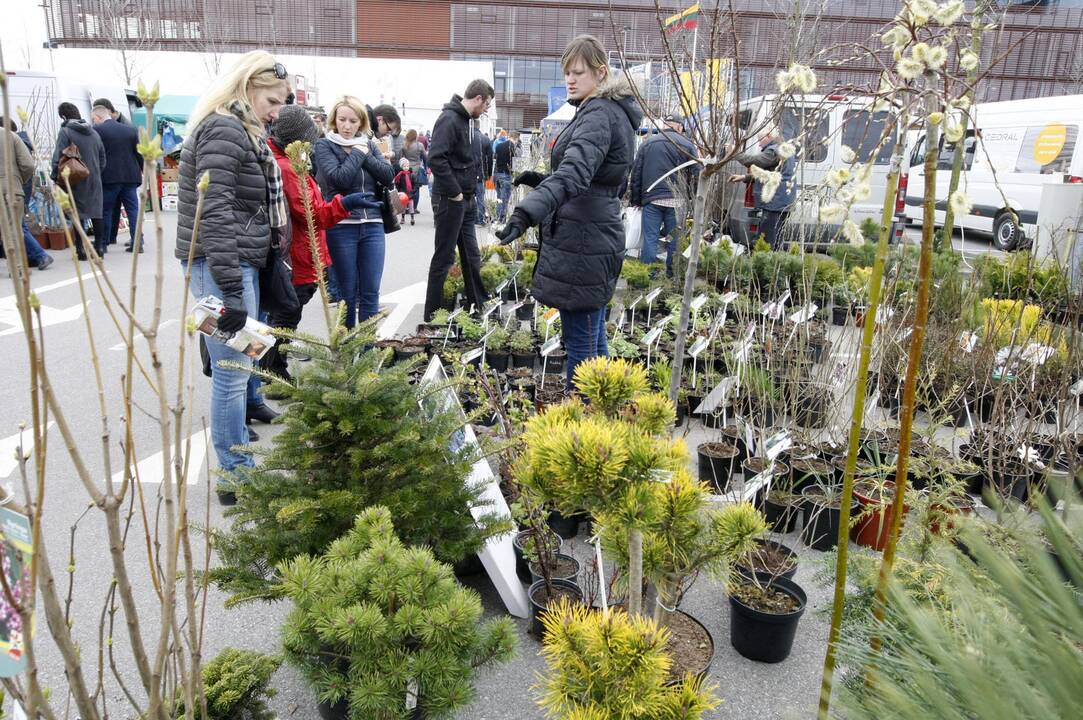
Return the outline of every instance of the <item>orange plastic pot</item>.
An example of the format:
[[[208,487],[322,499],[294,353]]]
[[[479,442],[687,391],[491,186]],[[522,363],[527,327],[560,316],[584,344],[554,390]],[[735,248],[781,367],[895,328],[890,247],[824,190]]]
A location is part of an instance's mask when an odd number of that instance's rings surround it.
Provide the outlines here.
[[[877,499],[865,493],[861,484],[855,484],[853,493],[859,505],[858,513],[864,516],[852,530],[852,539],[859,544],[881,552],[886,545],[890,532],[890,524],[891,502],[894,495],[895,484],[889,481],[884,484],[885,491],[883,499]],[[904,516],[910,509],[904,502],[903,511]],[[869,513],[869,507],[875,508]]]

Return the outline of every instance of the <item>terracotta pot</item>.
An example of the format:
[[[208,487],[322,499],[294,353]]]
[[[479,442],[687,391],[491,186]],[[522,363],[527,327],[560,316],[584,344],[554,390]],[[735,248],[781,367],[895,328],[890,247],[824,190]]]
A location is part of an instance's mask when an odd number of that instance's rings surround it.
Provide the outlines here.
[[[855,483],[853,492],[859,506],[858,514],[865,514],[868,508],[874,508],[851,530],[851,536],[855,542],[878,551],[882,551],[886,545],[890,532],[891,503],[895,492],[895,483],[887,480],[884,484],[884,495],[883,499],[874,498],[869,492],[871,488],[861,483]],[[904,519],[910,508],[904,503],[903,509]]]

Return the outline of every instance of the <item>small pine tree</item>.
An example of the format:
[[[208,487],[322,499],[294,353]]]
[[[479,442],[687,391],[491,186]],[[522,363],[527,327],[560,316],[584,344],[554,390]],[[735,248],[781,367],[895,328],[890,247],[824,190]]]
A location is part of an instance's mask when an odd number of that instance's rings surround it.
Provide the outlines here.
[[[334,329],[331,342],[291,331],[289,350],[313,358],[297,370],[292,384],[270,375],[273,389],[289,402],[279,421],[285,426],[268,449],[257,448],[258,467],[239,469],[234,477],[238,503],[225,512],[234,520],[233,527],[216,535],[215,542],[221,566],[212,570],[212,579],[232,596],[228,603],[274,598],[273,568],[280,562],[301,554],[319,554],[353,525],[354,518],[366,507],[378,504],[388,508],[405,543],[429,546],[440,560],[453,563],[479,550],[488,538],[510,530],[510,523],[487,511],[476,520],[468,508],[486,506],[480,486],[467,481],[480,450],[459,443],[463,422],[458,410],[443,406],[441,388],[411,384],[412,364],[385,366],[386,351],[371,349],[373,326],[369,323],[350,330]]]
[[[197,704],[194,710],[194,720],[274,720],[275,715],[267,706],[266,701],[275,695],[276,691],[268,686],[271,678],[280,666],[283,659],[251,651],[226,647],[213,660],[202,667],[202,676],[208,713],[207,718],[203,718],[201,705]],[[178,702],[174,717],[184,717],[186,712],[183,701],[183,693],[177,691]]]
[[[590,720],[695,720],[718,705],[711,688],[704,688],[699,680],[689,676],[674,685],[667,684],[671,660],[666,650],[668,631],[646,618],[630,616],[616,609],[603,613],[580,606],[573,606],[563,601],[543,616],[546,632],[542,654],[549,666],[549,672],[535,688],[541,692],[538,702],[551,718]]]
[[[412,716],[408,706],[416,703],[426,718],[450,718],[452,711],[469,703],[473,696],[472,681],[477,671],[507,660],[514,654],[515,632],[510,618],[499,618],[479,624],[482,610],[478,594],[457,584],[449,566],[437,562],[429,548],[408,548],[396,537],[388,509],[376,506],[360,513],[353,528],[320,557],[300,556],[279,566],[284,594],[295,603],[282,631],[286,660],[297,667],[314,687],[321,701],[332,703],[348,702],[350,720],[399,720]]]

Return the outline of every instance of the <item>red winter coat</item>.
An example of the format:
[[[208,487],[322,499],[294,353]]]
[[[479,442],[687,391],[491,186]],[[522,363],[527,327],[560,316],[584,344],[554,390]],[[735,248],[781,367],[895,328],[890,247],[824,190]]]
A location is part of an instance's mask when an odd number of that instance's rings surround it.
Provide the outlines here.
[[[295,286],[318,282],[309,242],[300,182],[283,150],[269,139],[268,143],[281,170],[283,187],[290,211],[292,230],[290,253],[293,269],[292,281]],[[325,201],[317,184],[311,176],[306,176],[309,197],[315,226],[320,256],[325,269],[332,264],[326,241],[326,231],[351,214],[342,205],[341,196],[337,195],[330,201]]]

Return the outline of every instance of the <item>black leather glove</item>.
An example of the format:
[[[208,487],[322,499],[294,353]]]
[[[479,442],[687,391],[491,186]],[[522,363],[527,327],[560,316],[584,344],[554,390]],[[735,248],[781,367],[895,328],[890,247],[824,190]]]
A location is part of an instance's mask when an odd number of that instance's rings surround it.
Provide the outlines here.
[[[509,244],[524,234],[526,230],[530,227],[530,222],[528,217],[521,210],[517,208],[507,223],[495,236],[500,240],[500,245],[505,245]]]
[[[373,192],[359,192],[342,196],[342,203],[345,208],[350,211],[358,209],[380,209],[383,202],[375,200]]]
[[[219,317],[217,325],[218,329],[225,333],[236,333],[245,326],[248,316],[246,310],[226,307],[222,315]]]
[[[527,185],[528,187],[535,188],[548,176],[534,171],[525,171],[517,176],[513,181],[513,185],[517,186],[522,185]]]

